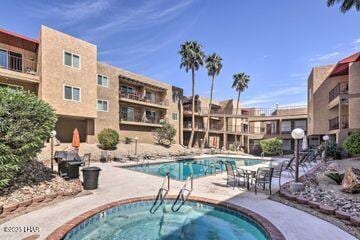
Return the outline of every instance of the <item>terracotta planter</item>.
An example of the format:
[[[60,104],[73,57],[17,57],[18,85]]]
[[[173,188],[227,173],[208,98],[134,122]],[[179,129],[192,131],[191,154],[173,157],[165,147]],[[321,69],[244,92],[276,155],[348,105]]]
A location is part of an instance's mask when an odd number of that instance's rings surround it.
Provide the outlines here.
[[[307,198],[301,197],[297,197],[296,199],[297,203],[298,203],[306,205],[309,203],[309,200],[305,199]]]
[[[320,205],[320,203],[312,201],[308,201],[310,202],[308,203],[310,207],[311,208],[315,209],[319,209]]]
[[[351,216],[350,214],[341,210],[336,210],[335,212],[335,216],[339,218],[340,219],[347,220],[349,221]]]
[[[17,203],[13,204],[5,205],[3,207],[3,211],[4,215],[5,213],[9,213],[15,211],[19,206],[19,204]]]
[[[33,202],[35,203],[39,203],[44,201],[46,197],[44,196],[38,196],[40,197],[33,198]]]
[[[335,214],[335,208],[330,206],[322,205],[320,205],[319,210],[320,208],[320,212],[325,213],[323,214],[331,215]]]

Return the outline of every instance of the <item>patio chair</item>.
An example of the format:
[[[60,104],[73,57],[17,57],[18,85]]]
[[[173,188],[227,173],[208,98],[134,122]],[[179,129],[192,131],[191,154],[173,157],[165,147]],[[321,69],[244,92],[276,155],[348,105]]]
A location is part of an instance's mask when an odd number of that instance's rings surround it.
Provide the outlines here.
[[[293,167],[293,163],[295,159],[295,155],[289,160],[285,160],[283,163],[283,171],[287,171],[292,177],[293,178],[294,178],[294,174],[295,170]]]
[[[125,163],[126,162],[126,158],[118,154],[114,154],[114,156],[113,161],[116,162],[120,162]]]
[[[101,151],[100,160],[100,162],[104,162],[103,163],[108,161],[109,159],[109,155],[108,151]]]
[[[246,177],[247,177],[245,173],[244,172],[240,172],[231,164],[227,162],[225,162],[225,164],[227,175],[227,184],[225,185],[231,185],[228,183],[230,183],[232,179],[233,184],[234,182],[233,187],[234,190],[235,186],[236,185],[240,185],[240,178],[243,177],[244,179],[244,185],[245,183]]]
[[[278,178],[279,180],[279,188],[281,191],[281,177],[283,170],[283,169],[287,163],[284,161],[282,162],[274,168],[273,169],[272,178]]]
[[[91,154],[89,153],[84,154],[81,158],[81,166],[85,166],[86,164],[86,162],[88,162],[88,166],[90,166],[90,162]]]
[[[270,196],[272,194],[271,190],[272,180],[273,168],[259,168],[257,171],[255,181],[255,185],[254,183],[255,189],[255,194],[257,194],[257,187],[261,185],[264,191],[266,187],[266,183],[269,187]]]

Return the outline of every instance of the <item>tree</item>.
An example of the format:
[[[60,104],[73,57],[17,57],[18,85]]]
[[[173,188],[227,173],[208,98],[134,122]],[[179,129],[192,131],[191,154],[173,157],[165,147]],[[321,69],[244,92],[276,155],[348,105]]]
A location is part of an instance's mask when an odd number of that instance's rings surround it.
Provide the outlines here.
[[[49,138],[51,132],[54,128],[57,118],[54,110],[45,102],[37,98],[36,95],[24,92],[20,90],[15,90],[8,88],[0,88],[0,188],[6,186],[27,163],[35,158],[43,146],[45,140]]]
[[[106,128],[104,129],[98,133],[98,140],[102,148],[107,150],[110,149],[116,149],[116,147],[119,142],[119,136],[118,132],[114,130],[109,128]]]
[[[222,68],[222,59],[218,54],[214,53],[206,57],[205,63],[208,74],[211,78],[210,98],[208,115],[207,126],[203,143],[202,144],[202,149],[208,141],[209,132],[210,126],[210,113],[212,105],[213,92],[214,86],[215,77],[218,76]]]
[[[234,88],[238,93],[237,103],[236,108],[236,115],[238,114],[240,97],[241,92],[243,92],[248,86],[250,80],[250,76],[249,76],[244,73],[240,73],[238,74],[234,74],[233,77],[233,81],[232,88]],[[237,118],[235,118],[235,131],[236,133],[237,123]],[[235,143],[237,143],[237,138],[235,134]]]
[[[173,143],[175,135],[176,135],[176,129],[169,123],[165,121],[160,121],[161,127],[155,130],[154,135],[154,137],[157,143],[162,145],[169,146]]]
[[[195,132],[195,71],[199,70],[203,65],[204,63],[204,54],[202,50],[202,45],[195,41],[188,41],[180,45],[180,51],[178,52],[181,56],[181,61],[180,68],[185,68],[186,73],[187,72],[191,69],[192,77],[192,127],[191,134],[188,145],[189,148],[192,147],[193,140]]]
[[[327,3],[328,7],[332,6],[336,3],[342,3],[340,7],[341,12],[345,13],[346,12],[350,10],[351,8],[355,8],[358,11],[360,11],[360,0],[328,0]]]

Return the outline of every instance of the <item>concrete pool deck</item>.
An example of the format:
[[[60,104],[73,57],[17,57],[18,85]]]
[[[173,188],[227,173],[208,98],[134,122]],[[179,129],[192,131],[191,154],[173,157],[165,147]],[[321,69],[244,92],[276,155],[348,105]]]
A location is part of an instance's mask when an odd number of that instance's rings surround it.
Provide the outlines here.
[[[102,170],[100,174],[99,185],[99,189],[88,192],[92,194],[80,196],[60,202],[55,202],[40,209],[12,219],[0,225],[0,239],[21,239],[36,234],[40,235],[39,239],[43,239],[60,226],[79,215],[87,211],[97,207],[114,201],[143,196],[155,195],[163,181],[163,178],[129,170],[119,167],[119,163],[114,162],[110,163],[94,163],[93,166],[99,166]],[[226,173],[225,173],[194,179],[194,189],[191,195],[201,197],[230,202],[249,209],[263,216],[273,223],[284,235],[286,239],[295,240],[310,240],[314,239],[321,240],[335,239],[348,240],[356,239],[356,238],[337,227],[323,220],[301,211],[268,199],[268,193],[258,193],[256,196],[253,191],[249,192],[244,188],[233,188],[226,185]],[[21,227],[23,226],[32,226],[41,228],[39,233],[14,233],[4,232],[4,227]],[[171,180],[169,194],[176,195],[185,182]],[[277,178],[273,184],[275,190],[277,186]],[[284,177],[283,182],[288,181]]]

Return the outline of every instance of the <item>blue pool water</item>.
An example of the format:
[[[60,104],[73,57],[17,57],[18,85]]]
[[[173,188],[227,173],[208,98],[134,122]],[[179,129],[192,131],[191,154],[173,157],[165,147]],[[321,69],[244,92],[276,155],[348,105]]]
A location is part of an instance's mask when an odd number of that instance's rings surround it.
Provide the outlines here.
[[[204,176],[213,174],[217,172],[225,171],[225,165],[220,163],[229,161],[235,162],[237,166],[248,166],[262,163],[263,161],[259,159],[246,159],[223,157],[210,157],[212,158],[191,159],[183,160],[179,160],[174,162],[160,163],[155,164],[141,165],[126,167],[128,169],[150,174],[160,176],[166,176],[166,173],[169,172],[171,178],[178,180],[186,180],[191,173],[195,179]]]
[[[225,209],[221,207],[208,205],[190,201],[186,202],[178,212],[172,212],[171,207],[173,201],[169,201],[154,214],[150,214],[149,210],[153,202],[151,201],[141,201],[143,202],[132,203],[112,208],[94,216],[79,225],[73,229],[65,236],[64,240],[74,240],[107,239],[118,240],[123,239],[130,240],[137,239],[141,240],[170,239],[188,239],[205,240],[209,239],[226,240],[238,239],[245,240],[263,240],[268,239],[266,233],[258,224],[241,213]]]

